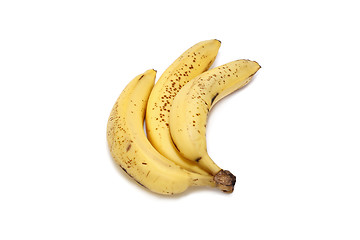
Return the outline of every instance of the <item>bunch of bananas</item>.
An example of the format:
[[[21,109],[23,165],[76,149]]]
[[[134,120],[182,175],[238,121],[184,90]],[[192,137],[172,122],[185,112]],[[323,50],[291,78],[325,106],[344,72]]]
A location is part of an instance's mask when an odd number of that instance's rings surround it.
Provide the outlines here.
[[[216,57],[221,43],[216,39],[199,42],[186,51],[173,63],[166,69],[154,86],[156,75],[156,70],[149,70],[135,77],[126,87],[120,95],[112,109],[107,126],[107,139],[111,154],[114,159],[126,173],[142,186],[156,193],[169,195],[183,192],[190,186],[206,186],[215,187],[227,193],[233,192],[236,179],[232,173],[219,167],[210,157],[207,152],[206,139],[206,126],[208,114],[211,109],[219,100],[238,89],[246,85],[260,68],[259,63],[248,60],[237,60],[209,70]],[[147,136],[144,130],[144,117],[145,118]]]

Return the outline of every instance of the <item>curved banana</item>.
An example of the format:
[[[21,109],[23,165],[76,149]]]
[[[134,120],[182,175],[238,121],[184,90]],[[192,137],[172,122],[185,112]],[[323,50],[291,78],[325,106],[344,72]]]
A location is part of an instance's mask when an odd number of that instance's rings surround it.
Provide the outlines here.
[[[206,185],[215,187],[212,177],[193,173],[185,170],[164,157],[158,152],[153,147],[146,137],[143,126],[146,106],[148,97],[153,87],[156,74],[156,70],[149,70],[142,74],[137,76],[129,83],[120,95],[115,104],[112,110],[108,121],[107,130],[107,139],[111,154],[114,159],[128,175],[132,177],[136,182],[154,192],[162,194],[176,194],[184,191],[190,186],[197,186]]]
[[[170,130],[172,139],[178,150],[184,157],[197,163],[201,167],[211,173],[214,177],[216,184],[229,185],[227,191],[232,191],[235,183],[235,176],[228,171],[223,170],[214,163],[207,153],[206,138],[206,126],[208,113],[213,105],[222,98],[245,85],[250,81],[252,77],[260,68],[259,63],[248,60],[237,60],[210,70],[200,75],[192,80],[180,90],[173,102],[170,114]]]
[[[192,79],[210,68],[215,59],[221,44],[220,41],[214,39],[197,43],[186,51],[167,68],[156,83],[150,95],[147,106],[146,117],[146,125],[147,137],[152,144],[161,154],[187,170],[202,174],[209,174],[195,163],[186,159],[180,155],[174,146],[170,135],[169,126],[170,108],[175,97],[179,90],[188,82]]]

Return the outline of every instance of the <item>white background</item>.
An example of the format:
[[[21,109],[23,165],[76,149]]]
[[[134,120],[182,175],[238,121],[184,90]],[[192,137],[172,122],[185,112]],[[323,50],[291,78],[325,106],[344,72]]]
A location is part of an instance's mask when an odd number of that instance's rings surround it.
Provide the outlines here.
[[[360,124],[359,29],[360,15],[356,1],[209,1],[78,1],[5,1],[0,2],[0,222],[0,239],[139,239],[145,237],[149,239],[277,239],[360,239]],[[219,166],[232,171],[238,177],[234,193],[228,195],[210,188],[194,188],[179,196],[163,197],[148,192],[129,179],[113,162],[109,154],[106,139],[107,118],[116,99],[125,86],[132,78],[150,68],[158,69],[158,76],[184,51],[197,42],[214,38],[221,40],[222,44],[215,66],[241,58],[256,60],[262,67],[251,84],[218,103],[210,115],[207,133],[209,153]]]

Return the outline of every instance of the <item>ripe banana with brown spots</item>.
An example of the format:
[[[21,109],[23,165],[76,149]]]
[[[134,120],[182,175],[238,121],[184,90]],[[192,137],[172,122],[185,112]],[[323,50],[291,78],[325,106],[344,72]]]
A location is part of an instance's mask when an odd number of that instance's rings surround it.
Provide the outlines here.
[[[170,108],[176,95],[184,85],[192,79],[210,68],[216,57],[221,44],[219,40],[214,39],[212,40],[203,41],[196,44],[187,50],[167,68],[156,83],[150,95],[147,106],[146,117],[146,129],[148,138],[154,147],[163,155],[185,169],[194,172],[207,175],[209,174],[196,163],[185,158],[180,155],[174,146],[170,134],[169,126]]]
[[[111,154],[114,159],[126,173],[142,186],[156,193],[163,194],[172,194],[181,193],[191,186],[207,186],[216,187],[212,176],[199,174],[188,171],[177,165],[159,153],[151,144],[146,137],[143,126],[146,106],[148,98],[153,87],[156,75],[156,70],[149,70],[142,74],[137,76],[129,83],[120,95],[112,109],[108,122],[107,129],[107,139]]]
[[[172,139],[178,150],[181,155],[197,164],[214,176],[214,181],[218,184],[224,185],[223,191],[233,192],[236,177],[227,170],[223,170],[215,164],[208,154],[206,142],[206,126],[208,114],[212,106],[221,99],[231,93],[247,84],[255,73],[260,69],[260,65],[256,62],[248,60],[237,60],[212,69],[198,76],[189,82],[179,91],[174,100],[170,112],[170,131]]]

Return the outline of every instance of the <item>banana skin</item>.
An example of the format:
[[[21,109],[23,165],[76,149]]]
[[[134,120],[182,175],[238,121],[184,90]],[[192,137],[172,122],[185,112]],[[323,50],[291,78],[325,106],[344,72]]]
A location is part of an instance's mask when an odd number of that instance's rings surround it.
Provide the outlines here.
[[[216,58],[220,45],[220,41],[213,39],[195,44],[174,61],[161,76],[155,86],[156,71],[151,69],[135,77],[126,87],[119,96],[112,109],[107,123],[107,139],[110,152],[115,162],[132,178],[140,185],[155,193],[167,195],[178,194],[193,186],[202,186],[215,187],[227,193],[233,192],[236,178],[230,171],[222,169],[212,160],[207,151],[206,138],[206,126],[208,115],[213,106],[221,99],[249,83],[261,66],[256,62],[242,59],[208,70]],[[147,137],[144,130],[144,120],[145,118]]]
[[[221,169],[208,155],[206,143],[206,126],[208,114],[211,108],[221,99],[233,92],[249,83],[256,72],[260,69],[260,65],[256,62],[248,60],[237,60],[212,69],[198,76],[185,85],[178,93],[173,102],[170,113],[170,131],[172,139],[177,149],[182,156],[194,162],[214,176],[214,180],[217,185],[224,186],[223,191],[232,192],[236,179],[234,175],[229,171]]]
[[[150,95],[147,106],[146,117],[146,127],[148,139],[159,152],[166,157],[187,170],[198,173],[208,175],[209,173],[197,164],[187,159],[180,155],[173,143],[171,138],[169,126],[170,110],[173,100],[182,87],[184,86],[192,79],[210,68],[216,57],[221,44],[219,40],[213,39],[200,42],[192,46],[177,58],[164,72],[156,83]]]
[[[131,177],[142,186],[153,192],[166,195],[178,194],[184,191],[191,186],[205,186],[216,187],[212,177],[208,175],[202,175],[185,170],[160,154],[151,144],[146,137],[143,126],[146,106],[148,98],[153,87],[156,75],[156,70],[147,70],[144,74],[140,74],[131,81],[122,92],[114,105],[108,120],[107,129],[107,139],[111,155],[117,164]]]

